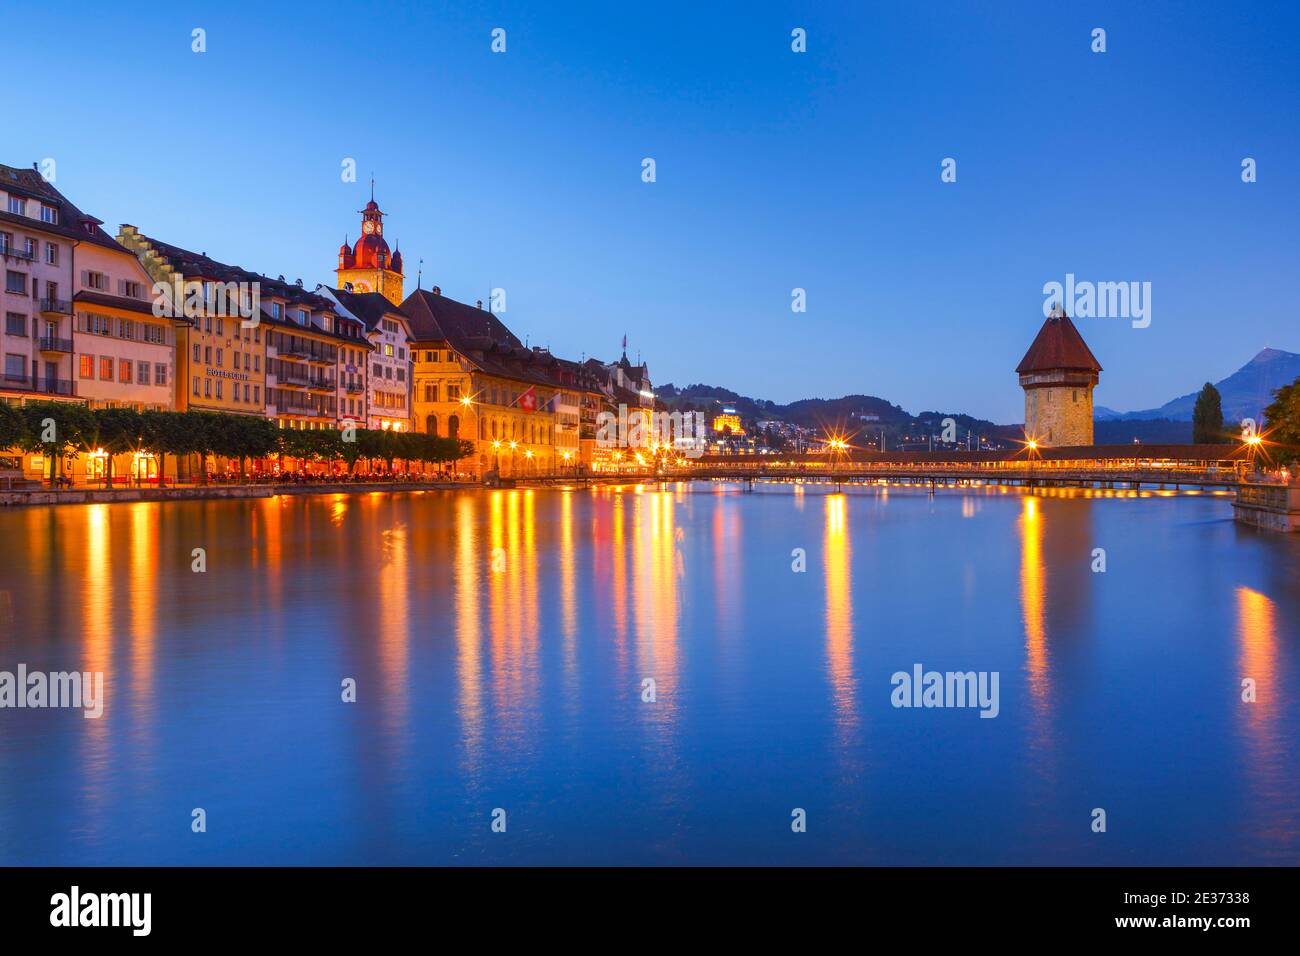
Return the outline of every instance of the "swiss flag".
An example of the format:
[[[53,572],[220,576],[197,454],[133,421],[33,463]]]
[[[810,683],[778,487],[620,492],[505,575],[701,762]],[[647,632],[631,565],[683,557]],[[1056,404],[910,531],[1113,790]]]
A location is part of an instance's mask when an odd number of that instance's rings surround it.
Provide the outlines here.
[[[522,410],[530,412],[535,412],[537,408],[537,397],[534,388],[531,387],[519,396],[518,405]]]

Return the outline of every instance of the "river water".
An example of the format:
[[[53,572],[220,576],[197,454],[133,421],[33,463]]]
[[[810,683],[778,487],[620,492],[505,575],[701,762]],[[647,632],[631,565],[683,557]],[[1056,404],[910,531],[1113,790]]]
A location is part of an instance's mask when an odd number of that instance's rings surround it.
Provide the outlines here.
[[[103,672],[103,716],[87,720],[78,709],[0,708],[0,864],[475,864],[479,863],[1300,864],[1300,539],[1235,526],[1227,497],[1205,494],[858,488],[839,495],[825,486],[699,484],[649,488],[433,492],[13,509],[0,513],[0,670]],[[998,675],[995,708],[897,707],[893,674],[931,671]]]

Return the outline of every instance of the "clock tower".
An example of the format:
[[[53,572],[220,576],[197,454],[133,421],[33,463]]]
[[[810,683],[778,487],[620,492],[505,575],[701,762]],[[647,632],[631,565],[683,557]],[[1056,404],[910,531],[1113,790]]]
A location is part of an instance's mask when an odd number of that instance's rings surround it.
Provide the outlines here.
[[[385,215],[374,200],[372,183],[372,197],[362,212],[361,236],[353,248],[345,241],[339,251],[338,266],[336,270],[338,288],[345,289],[351,284],[351,291],[359,293],[379,292],[395,305],[400,305],[404,297],[401,249],[390,254],[389,247],[383,235],[383,219]]]

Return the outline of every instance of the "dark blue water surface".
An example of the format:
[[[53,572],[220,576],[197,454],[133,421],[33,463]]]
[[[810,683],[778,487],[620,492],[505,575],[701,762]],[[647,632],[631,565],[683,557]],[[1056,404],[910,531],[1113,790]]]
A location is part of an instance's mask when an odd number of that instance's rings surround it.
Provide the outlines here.
[[[0,669],[103,671],[108,701],[98,721],[71,710],[0,710],[0,864],[437,864],[546,863],[1181,864],[1300,863],[1300,539],[1237,527],[1224,496],[982,490],[926,493],[882,486],[833,495],[824,487],[695,485],[639,489],[473,491],[20,509],[0,512]],[[1000,710],[893,708],[891,674],[924,669],[999,672]],[[357,703],[341,701],[343,679],[356,679]],[[193,809],[206,810],[207,832],[191,832]],[[806,811],[807,833],[791,832],[794,808]],[[206,549],[206,573],[192,571],[193,548]],[[1093,808],[1105,809],[1106,833],[1093,833]],[[505,810],[506,833],[491,831],[493,809]],[[1242,702],[1242,679],[1255,681],[1256,701]],[[644,680],[655,680],[655,702],[642,701]],[[1106,572],[1090,569],[1104,548]]]

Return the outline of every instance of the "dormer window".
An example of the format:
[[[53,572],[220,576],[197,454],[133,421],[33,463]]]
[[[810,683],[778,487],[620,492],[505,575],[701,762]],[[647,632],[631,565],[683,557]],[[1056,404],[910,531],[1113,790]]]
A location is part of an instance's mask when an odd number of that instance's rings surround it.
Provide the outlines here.
[[[22,197],[11,195],[8,198],[8,212],[12,214],[21,215],[25,215],[26,211],[25,207],[26,203]]]
[[[306,310],[299,309],[297,313],[298,323],[306,327],[309,323],[309,314]]]
[[[279,320],[283,319],[282,304],[273,302],[271,305],[271,313],[274,319]]]
[[[40,217],[42,222],[50,224],[58,224],[58,211],[57,207],[42,204]],[[93,227],[92,229],[88,231],[93,231]]]

